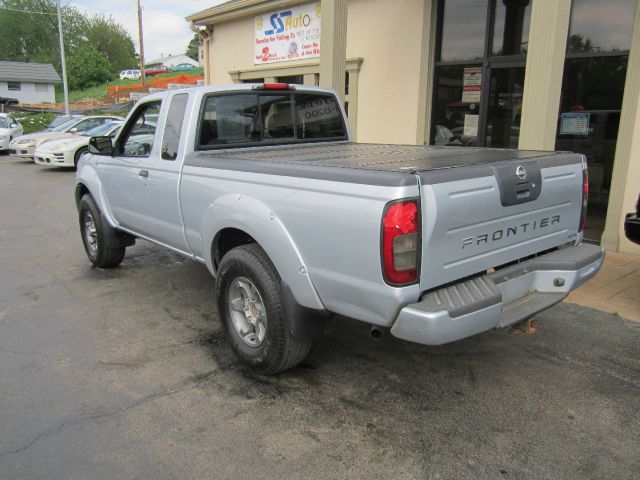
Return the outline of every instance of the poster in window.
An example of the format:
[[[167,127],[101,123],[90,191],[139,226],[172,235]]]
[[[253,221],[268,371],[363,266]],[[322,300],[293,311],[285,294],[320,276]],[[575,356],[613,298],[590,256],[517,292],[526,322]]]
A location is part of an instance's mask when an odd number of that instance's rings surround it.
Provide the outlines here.
[[[469,67],[463,69],[463,82],[462,103],[479,103],[481,94],[482,71],[482,67]]]
[[[565,135],[588,135],[589,131],[590,113],[582,112],[570,112],[561,114],[560,130],[560,134]]]
[[[472,115],[466,114],[464,117],[464,122],[463,135],[466,137],[476,137],[478,133],[478,125],[479,115]]]
[[[285,62],[320,57],[320,23],[321,13],[320,2],[287,8],[256,16],[255,21],[255,42],[254,61],[255,65],[279,62]]]

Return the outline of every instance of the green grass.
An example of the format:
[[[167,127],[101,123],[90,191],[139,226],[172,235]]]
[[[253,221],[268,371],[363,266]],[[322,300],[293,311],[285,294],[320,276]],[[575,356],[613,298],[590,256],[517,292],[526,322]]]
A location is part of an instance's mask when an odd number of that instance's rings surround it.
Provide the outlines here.
[[[101,85],[99,85],[81,90],[71,91],[69,93],[69,99],[71,102],[80,100],[86,98],[100,98],[107,95],[107,87],[112,86],[127,86],[140,84],[140,80],[124,80],[116,79]],[[191,70],[180,72],[172,72],[151,77],[146,77],[149,79],[158,77],[159,78],[174,76],[178,74],[182,74],[190,76],[195,75],[203,75],[203,68],[196,68]],[[64,100],[62,91],[56,91],[56,101],[61,102]]]

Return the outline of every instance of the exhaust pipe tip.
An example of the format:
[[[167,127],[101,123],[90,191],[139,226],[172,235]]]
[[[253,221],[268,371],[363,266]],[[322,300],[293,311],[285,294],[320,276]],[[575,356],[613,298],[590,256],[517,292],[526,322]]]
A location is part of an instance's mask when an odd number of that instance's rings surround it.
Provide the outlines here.
[[[373,340],[379,340],[382,336],[382,331],[379,327],[375,326],[372,326],[370,330],[370,335]]]

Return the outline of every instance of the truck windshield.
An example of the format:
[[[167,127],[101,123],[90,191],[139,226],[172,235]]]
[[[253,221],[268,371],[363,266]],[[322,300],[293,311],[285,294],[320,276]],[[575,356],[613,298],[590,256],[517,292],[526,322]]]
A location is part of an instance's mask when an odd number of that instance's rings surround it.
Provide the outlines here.
[[[268,93],[243,92],[234,94],[212,95],[205,97],[200,119],[197,145],[199,149],[208,149],[251,146],[329,140],[347,140],[347,134],[341,110],[335,97],[331,94],[317,93],[278,92]]]

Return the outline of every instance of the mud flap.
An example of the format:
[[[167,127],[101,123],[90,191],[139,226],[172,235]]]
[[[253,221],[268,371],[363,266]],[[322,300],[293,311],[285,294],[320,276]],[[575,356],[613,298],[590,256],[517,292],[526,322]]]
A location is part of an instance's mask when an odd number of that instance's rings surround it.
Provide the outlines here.
[[[105,243],[108,248],[122,248],[134,245],[135,243],[135,237],[129,234],[120,231],[113,228],[103,214],[100,211],[100,219],[102,223],[104,235]]]
[[[298,304],[291,290],[287,284],[282,282],[281,287],[283,296],[282,301],[285,315],[292,335],[296,340],[309,340],[321,337],[326,334],[328,325],[329,313],[325,310],[317,310],[304,307]]]

